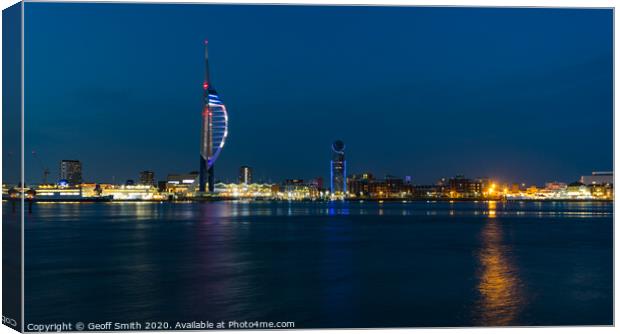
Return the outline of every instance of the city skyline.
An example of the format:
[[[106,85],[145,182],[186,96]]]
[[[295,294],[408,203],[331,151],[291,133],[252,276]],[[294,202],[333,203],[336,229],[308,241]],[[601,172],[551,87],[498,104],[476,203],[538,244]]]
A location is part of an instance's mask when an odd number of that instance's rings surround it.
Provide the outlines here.
[[[392,173],[379,174],[372,170],[366,170],[353,173],[346,172],[346,160],[343,155],[334,150],[335,145],[341,140],[336,140],[332,145],[333,159],[341,158],[339,166],[334,166],[334,160],[330,160],[330,177],[325,181],[329,183],[323,190],[331,190],[335,187],[339,189],[335,192],[348,192],[347,186],[348,182],[353,181],[360,177],[369,177],[378,180],[398,179],[408,184],[421,186],[426,185],[436,185],[444,183],[451,179],[464,178],[507,185],[516,184],[523,186],[544,186],[550,183],[560,183],[564,184],[575,183],[591,184],[582,180],[597,175],[613,175],[614,171],[593,171],[575,176],[569,179],[550,178],[540,183],[529,183],[508,179],[500,179],[484,175],[472,175],[460,173],[449,175],[438,175],[432,180],[428,182],[419,182],[410,175],[396,175]],[[85,184],[105,184],[120,185],[135,184],[157,186],[157,182],[164,182],[179,175],[194,175],[198,185],[200,172],[196,170],[181,172],[173,172],[157,175],[151,170],[141,170],[127,178],[115,178],[110,182],[103,180],[83,179],[82,162],[78,160],[72,160],[62,159],[60,163],[58,177],[50,176],[50,169],[42,169],[41,182],[34,181],[26,185],[57,185],[61,186]],[[255,179],[253,166],[243,165],[238,167],[238,176],[231,178],[215,178],[214,182],[222,184],[284,184],[290,181],[312,183],[319,179],[323,180],[323,176],[319,175],[312,177],[302,178],[289,175],[274,179]],[[70,176],[63,169],[66,163],[76,165],[77,171]],[[17,185],[9,183],[5,185]],[[42,182],[45,178],[46,182]]]
[[[40,182],[43,173],[29,152],[35,151],[47,169],[63,159],[78,159],[84,164],[84,178],[101,182],[135,179],[140,170],[152,170],[159,176],[196,170],[200,121],[202,78],[204,70],[200,41],[208,38],[212,46],[212,74],[232,115],[229,141],[218,162],[218,178],[235,180],[240,165],[252,165],[257,180],[322,177],[329,180],[329,144],[340,137],[347,144],[348,175],[372,170],[378,175],[410,175],[416,183],[432,183],[439,177],[460,174],[538,184],[554,180],[571,180],[595,170],[612,170],[611,11],[602,10],[532,9],[404,8],[366,8],[266,6],[253,7],[251,13],[234,6],[188,5],[161,5],[144,10],[127,5],[107,5],[90,16],[84,14],[97,5],[30,4],[25,23],[30,35],[26,47],[26,86],[30,92],[26,97],[26,176],[28,182]],[[256,31],[239,31],[230,24],[222,30],[225,21],[252,23]],[[177,27],[162,27],[154,23],[163,18],[182,23]],[[372,13],[376,26],[366,27],[364,18]],[[110,32],[103,22],[114,18],[117,25]],[[277,24],[290,24],[290,32],[277,31]],[[323,25],[313,30],[311,23],[320,18]],[[340,33],[352,37],[338,45]],[[79,23],[84,32],[71,29]],[[345,22],[350,28],[334,29]]]

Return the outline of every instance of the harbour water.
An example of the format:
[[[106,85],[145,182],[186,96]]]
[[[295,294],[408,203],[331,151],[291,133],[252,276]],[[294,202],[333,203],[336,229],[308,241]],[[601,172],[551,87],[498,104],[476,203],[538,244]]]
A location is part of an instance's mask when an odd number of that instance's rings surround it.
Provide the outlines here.
[[[132,203],[35,203],[25,225],[25,323],[73,322],[186,321],[295,321],[295,328],[547,325],[611,325],[613,320],[613,202],[495,202],[327,203],[247,202],[177,203]],[[4,203],[5,216],[10,204]]]

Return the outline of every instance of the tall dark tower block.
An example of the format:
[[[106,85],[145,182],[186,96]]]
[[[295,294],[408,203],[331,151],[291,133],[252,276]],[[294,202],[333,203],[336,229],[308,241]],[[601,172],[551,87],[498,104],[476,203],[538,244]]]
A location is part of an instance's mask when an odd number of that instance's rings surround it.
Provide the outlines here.
[[[345,146],[344,142],[340,140],[336,140],[332,145],[332,156],[330,172],[331,176],[331,191],[333,195],[339,196],[343,196],[346,192],[346,163],[344,150]]]

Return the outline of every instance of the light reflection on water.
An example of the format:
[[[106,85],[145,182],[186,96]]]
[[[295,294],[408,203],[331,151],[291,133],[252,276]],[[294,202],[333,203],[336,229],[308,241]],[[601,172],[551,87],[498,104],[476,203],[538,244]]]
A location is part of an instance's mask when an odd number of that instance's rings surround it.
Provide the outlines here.
[[[223,202],[216,205],[229,206],[228,214],[233,217],[242,216],[307,216],[320,214],[329,216],[344,215],[391,215],[414,216],[478,216],[497,217],[501,216],[510,217],[518,216],[541,217],[573,217],[577,218],[600,217],[611,217],[613,204],[609,202],[504,202],[492,201],[458,202],[386,202],[382,203],[365,201],[365,202],[260,202]]]
[[[480,297],[474,310],[475,314],[473,317],[478,325],[493,326],[498,326],[515,324],[524,301],[518,270],[513,264],[510,257],[511,249],[503,240],[503,231],[499,222],[495,220],[496,216],[495,212],[497,203],[493,201],[488,201],[488,220],[481,233],[482,246],[478,253],[478,258],[480,265],[478,276],[479,281],[478,290]]]

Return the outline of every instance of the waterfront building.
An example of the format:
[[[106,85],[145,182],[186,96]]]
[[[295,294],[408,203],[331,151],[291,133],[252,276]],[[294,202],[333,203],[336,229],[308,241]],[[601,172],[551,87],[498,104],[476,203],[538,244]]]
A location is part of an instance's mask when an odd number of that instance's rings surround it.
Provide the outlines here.
[[[387,184],[384,180],[380,180],[375,179],[368,181],[369,196],[372,198],[377,198],[382,199],[387,198],[389,193]]]
[[[330,169],[331,181],[331,191],[333,196],[338,197],[342,197],[347,193],[345,176],[346,174],[346,163],[344,149],[345,151],[345,146],[344,142],[340,140],[336,140],[332,145],[332,157]]]
[[[321,177],[317,177],[315,178],[310,180],[309,183],[311,185],[315,186],[317,189],[322,190],[323,190],[323,178]]]
[[[60,165],[60,176],[59,174],[61,180],[65,180],[71,185],[78,185],[83,182],[82,173],[82,163],[78,160],[61,160]]]
[[[192,173],[180,174],[170,174],[167,176],[166,187],[166,192],[173,195],[182,196],[193,196],[198,188],[197,187],[200,175],[198,172],[190,172]]]
[[[375,179],[371,173],[364,173],[351,175],[347,180],[348,197],[353,198],[377,198],[381,199],[394,198],[406,198],[414,196],[414,185],[405,183],[403,179],[398,177],[388,175],[383,179]]]
[[[286,179],[276,194],[276,198],[286,200],[313,200],[317,199],[321,197],[321,193],[319,189],[313,184],[306,183],[301,179]]]
[[[566,190],[567,186],[567,184],[562,182],[558,182],[554,181],[555,182],[547,182],[545,185],[544,189],[548,190],[549,191],[561,191]]]
[[[563,198],[575,199],[592,199],[592,194],[589,188],[584,184],[580,182],[575,182],[568,185],[564,194]]]
[[[248,166],[241,166],[239,172],[239,183],[247,185],[252,183],[252,169]]]
[[[369,192],[368,179],[364,179],[361,174],[355,174],[347,178],[347,188],[349,192],[350,197],[356,197],[363,198],[369,196]]]
[[[2,188],[2,198],[8,198],[9,196],[9,192],[12,188],[12,186],[8,184],[3,183]]]
[[[201,137],[198,190],[202,193],[207,191],[214,192],[215,181],[214,176],[214,165],[225,143],[228,132],[228,117],[226,108],[220,99],[210,80],[208,53],[208,42],[205,40],[205,76],[203,84],[203,94],[204,104],[202,112]]]
[[[530,195],[534,195],[534,194],[538,193],[539,190],[538,187],[533,185],[533,186],[528,187],[526,190],[526,194]]]
[[[592,197],[598,199],[613,199],[613,186],[609,184],[593,184],[589,186]]]
[[[215,184],[215,193],[219,196],[225,198],[236,198],[243,199],[245,198],[262,199],[276,198],[276,192],[274,192],[274,185],[266,183],[265,184],[259,183],[242,184],[232,183],[220,183]]]
[[[388,197],[394,197],[399,198],[407,196],[408,190],[404,183],[402,178],[396,177],[395,176],[387,175],[385,181],[388,193]]]
[[[349,197],[365,198],[370,196],[370,183],[375,182],[374,178],[372,173],[366,172],[361,174],[354,174],[347,178],[347,188]]]
[[[64,183],[60,184],[42,184],[35,188],[35,197],[45,200],[64,200],[68,201],[77,200],[81,199],[84,195],[82,191],[82,187],[75,185],[71,185]]]
[[[456,177],[452,178],[448,181],[449,197],[452,198],[477,198],[482,196],[483,190],[482,182],[479,180],[474,180],[466,178],[462,175],[457,175]]]
[[[443,190],[437,185],[415,185],[413,186],[412,187],[412,195],[413,197],[422,198],[441,198],[444,194]]]
[[[154,172],[152,171],[144,170],[146,171],[141,171],[139,174],[139,184],[142,185],[156,185]]]
[[[157,184],[158,191],[163,192],[161,193],[166,192],[167,180],[160,180],[162,181],[158,181]]]
[[[157,188],[152,185],[121,185],[101,184],[100,187],[101,196],[112,196],[113,200],[147,201],[152,200],[163,200],[167,198],[164,194],[160,194]]]
[[[581,176],[580,181],[582,183],[588,185],[602,185],[606,184],[613,185],[613,172],[592,172],[592,174],[591,175]]]

